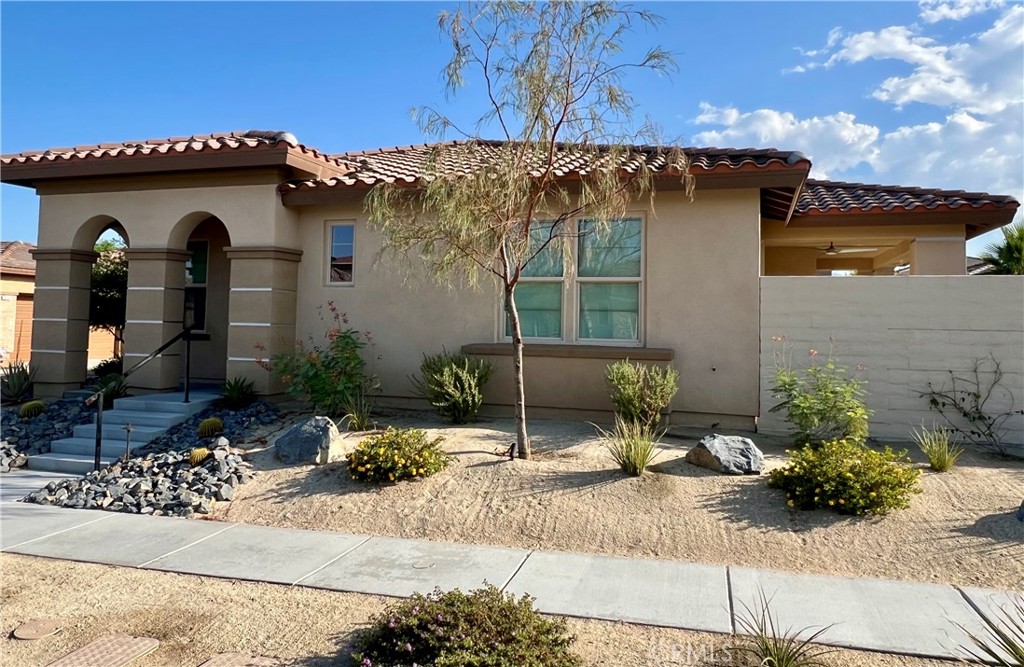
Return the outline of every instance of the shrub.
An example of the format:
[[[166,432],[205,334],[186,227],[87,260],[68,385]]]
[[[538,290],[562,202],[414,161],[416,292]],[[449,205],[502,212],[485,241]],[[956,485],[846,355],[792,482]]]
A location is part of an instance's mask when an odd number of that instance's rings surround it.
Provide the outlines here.
[[[4,368],[0,377],[0,397],[7,401],[18,402],[28,398],[31,394],[32,384],[36,373],[35,369],[30,369],[27,363],[19,361],[13,361]]]
[[[759,609],[753,610],[744,603],[740,602],[745,612],[736,615],[737,624],[750,636],[751,645],[737,647],[740,652],[754,656],[757,665],[768,667],[823,667],[827,664],[819,660],[822,656],[835,652],[835,649],[826,649],[811,644],[828,631],[831,626],[825,627],[813,632],[808,628],[796,631],[789,629],[782,630],[770,609],[770,599],[759,589]],[[801,636],[810,632],[805,638]]]
[[[939,472],[946,472],[952,469],[954,465],[963,452],[963,448],[958,445],[955,433],[942,427],[934,428],[930,430],[922,427],[921,431],[913,430],[912,434],[915,442],[928,459],[931,470]]]
[[[218,407],[234,411],[244,409],[256,401],[258,397],[253,381],[240,377],[236,377],[225,382],[221,395],[216,402]]]
[[[91,389],[96,392],[103,391],[103,405],[104,409],[111,409],[116,399],[124,397],[128,395],[128,388],[126,380],[120,374],[112,373],[98,379],[91,385]]]
[[[115,357],[103,361],[96,365],[91,372],[97,377],[101,377],[112,374],[123,374],[123,361],[119,358]]]
[[[326,345],[310,342],[309,347],[299,340],[294,351],[273,356],[268,366],[283,382],[289,395],[308,399],[317,411],[336,419],[347,414],[357,392],[366,391],[368,387],[375,387],[376,379],[365,375],[365,365],[359,351],[367,344],[368,337],[351,328],[347,328],[348,318],[336,309],[332,301],[327,304],[334,320],[325,335]]]
[[[355,641],[353,664],[377,667],[393,667],[415,665],[438,667],[579,667],[584,663],[570,650],[575,638],[567,633],[565,620],[544,618],[534,609],[532,599],[525,595],[518,600],[510,594],[504,594],[492,585],[467,594],[456,589],[443,594],[439,589],[428,595],[416,594],[410,599],[392,603]]]
[[[450,353],[444,350],[440,354],[424,355],[420,368],[421,378],[412,378],[417,393],[429,401],[448,422],[455,424],[461,424],[473,421],[483,401],[482,389],[494,373],[493,365],[488,361],[457,353]]]
[[[24,403],[19,410],[19,416],[24,419],[31,419],[41,414],[46,410],[46,406],[44,402],[39,400],[35,400]]]
[[[661,434],[646,425],[616,416],[615,425],[612,431],[607,431],[595,425],[612,457],[622,470],[630,475],[637,476],[642,475],[658,453],[658,444]]]
[[[816,365],[814,361],[818,353],[813,348],[810,352],[811,364],[802,376],[790,367],[777,365],[774,385],[772,389],[775,398],[781,398],[782,402],[770,409],[770,413],[786,410],[786,420],[798,429],[794,440],[799,447],[808,444],[816,445],[827,440],[843,439],[862,444],[866,441],[869,431],[869,419],[872,413],[866,406],[863,399],[866,393],[864,381],[848,377],[846,368],[837,364],[831,353],[824,365]]]
[[[610,389],[615,411],[619,418],[653,428],[657,426],[661,418],[661,411],[666,408],[678,390],[679,373],[669,366],[664,368],[631,362],[627,359],[608,365],[605,378]]]
[[[347,456],[351,477],[360,481],[379,482],[395,482],[409,478],[427,477],[445,469],[451,459],[440,446],[444,439],[439,437],[429,441],[425,431],[418,429],[397,429],[389,428],[383,433],[365,439]]]
[[[1019,667],[1024,664],[1024,594],[1010,593],[1009,607],[1000,605],[991,615],[982,616],[985,628],[985,634],[981,636],[973,633],[962,625],[956,624],[969,638],[974,647],[961,646],[963,650],[971,656],[970,664],[983,665],[991,664],[1000,667]]]
[[[836,440],[824,443],[817,449],[807,446],[790,453],[790,460],[784,467],[770,471],[769,486],[785,490],[789,506],[804,510],[820,508],[830,509],[843,514],[866,514],[883,515],[892,510],[907,508],[911,494],[921,492],[918,483],[920,471],[906,465],[905,452],[893,452],[888,446],[880,453],[848,440]]]
[[[194,467],[199,465],[209,457],[211,453],[209,449],[204,447],[200,447],[191,450],[189,457],[189,464]]]
[[[363,386],[352,393],[343,405],[345,413],[343,421],[347,423],[349,431],[365,431],[373,428],[374,422],[372,418],[373,402],[373,396],[377,388],[375,378],[367,378],[367,382]]]
[[[197,435],[202,438],[210,438],[224,431],[224,425],[222,420],[218,417],[209,417],[200,422],[197,428]]]

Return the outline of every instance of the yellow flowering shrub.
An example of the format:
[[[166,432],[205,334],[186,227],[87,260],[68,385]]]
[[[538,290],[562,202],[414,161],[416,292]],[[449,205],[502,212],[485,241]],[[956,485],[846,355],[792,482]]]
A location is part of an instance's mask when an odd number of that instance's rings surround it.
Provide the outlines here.
[[[451,460],[441,447],[444,437],[429,440],[425,431],[418,429],[400,429],[388,428],[385,432],[365,439],[347,457],[350,475],[353,479],[371,482],[392,482],[429,476],[444,470]]]
[[[804,510],[822,508],[853,515],[883,515],[895,509],[902,509],[909,506],[910,495],[922,492],[918,484],[920,471],[908,465],[905,451],[895,452],[887,446],[883,451],[876,451],[859,444],[845,440],[833,440],[822,444],[818,449],[807,446],[790,452],[790,460],[784,467],[771,471],[768,486],[786,491],[788,506]]]

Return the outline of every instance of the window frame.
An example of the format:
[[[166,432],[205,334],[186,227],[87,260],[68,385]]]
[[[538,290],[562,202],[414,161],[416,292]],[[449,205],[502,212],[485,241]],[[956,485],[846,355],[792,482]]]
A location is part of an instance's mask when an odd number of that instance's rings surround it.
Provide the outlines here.
[[[356,272],[355,268],[356,260],[356,221],[351,219],[327,219],[325,223],[324,236],[325,240],[323,257],[324,265],[322,273],[324,287],[341,288],[351,287],[355,285]],[[337,227],[350,227],[352,231],[352,273],[350,281],[338,281],[332,280],[332,260],[334,243],[333,238],[333,230]]]
[[[194,294],[202,294],[203,304],[203,319],[202,326],[192,330],[196,334],[204,334],[208,332],[207,326],[209,322],[209,292],[210,250],[211,245],[209,239],[189,239],[185,245],[200,244],[205,245],[206,261],[206,270],[205,281],[201,283],[189,282],[188,279],[195,251],[190,251],[190,255],[185,264],[186,280],[184,288],[183,317],[184,322],[190,292]]]
[[[648,222],[646,213],[641,211],[627,211],[616,220],[637,219],[640,224],[640,267],[639,276],[594,277],[580,277],[579,272],[580,237],[578,233],[581,223],[587,220],[586,215],[565,221],[574,236],[569,253],[569,265],[572,269],[559,277],[521,277],[518,283],[558,283],[562,285],[561,338],[523,336],[523,341],[542,344],[581,345],[596,345],[610,347],[643,347],[646,343],[646,303]],[[580,338],[580,325],[581,284],[636,284],[638,292],[637,337],[632,339]],[[498,300],[498,327],[496,340],[500,342],[511,342],[511,336],[506,335],[507,320],[502,295]],[[537,222],[546,222],[542,218]]]

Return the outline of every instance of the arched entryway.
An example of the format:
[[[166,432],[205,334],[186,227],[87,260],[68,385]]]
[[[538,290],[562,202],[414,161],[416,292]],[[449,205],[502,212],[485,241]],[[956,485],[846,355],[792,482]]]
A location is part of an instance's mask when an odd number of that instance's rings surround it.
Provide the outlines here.
[[[228,321],[230,290],[230,264],[224,249],[230,246],[230,236],[223,222],[215,216],[209,216],[194,226],[184,245],[189,257],[185,263],[185,279],[183,313],[183,322],[187,325],[192,323],[196,325],[192,338],[191,376],[193,381],[213,383],[221,383],[225,380],[226,372],[228,341]]]

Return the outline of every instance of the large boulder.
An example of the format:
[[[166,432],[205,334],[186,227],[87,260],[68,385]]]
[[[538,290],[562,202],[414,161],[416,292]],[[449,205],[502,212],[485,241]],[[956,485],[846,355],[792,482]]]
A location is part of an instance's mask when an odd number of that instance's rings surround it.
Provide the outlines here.
[[[760,474],[764,465],[763,454],[751,440],[744,437],[713,434],[704,438],[686,454],[685,460],[692,464],[726,474],[742,475],[747,474]]]
[[[315,462],[321,449],[326,450],[330,449],[331,442],[339,438],[339,433],[336,426],[332,420],[326,417],[316,416],[294,426],[276,440],[275,447],[276,457],[285,464],[305,464]]]

